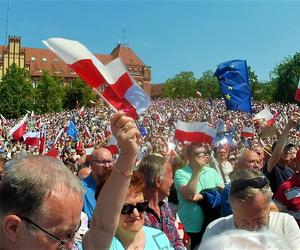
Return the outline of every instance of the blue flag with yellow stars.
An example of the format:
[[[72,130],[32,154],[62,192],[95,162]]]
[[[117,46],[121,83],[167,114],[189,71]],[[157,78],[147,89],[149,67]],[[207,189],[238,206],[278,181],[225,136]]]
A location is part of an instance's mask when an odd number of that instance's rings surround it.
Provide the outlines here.
[[[214,75],[218,78],[221,90],[225,100],[226,106],[228,110],[236,110],[252,113],[251,98],[251,92],[250,88],[246,61],[242,60],[232,60],[219,64],[216,71]]]

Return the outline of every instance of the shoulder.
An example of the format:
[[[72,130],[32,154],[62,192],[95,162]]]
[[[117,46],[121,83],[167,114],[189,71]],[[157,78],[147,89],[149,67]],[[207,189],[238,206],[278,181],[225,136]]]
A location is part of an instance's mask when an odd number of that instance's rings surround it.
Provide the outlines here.
[[[233,216],[231,215],[228,216],[219,218],[215,220],[208,225],[203,236],[203,240],[211,237],[222,233],[227,230],[234,229],[235,227],[233,221]]]
[[[143,230],[145,234],[148,244],[154,244],[162,248],[159,248],[157,249],[167,249],[169,248],[164,248],[162,247],[165,247],[170,246],[170,242],[165,233],[161,231],[161,230],[146,226],[143,226]]]

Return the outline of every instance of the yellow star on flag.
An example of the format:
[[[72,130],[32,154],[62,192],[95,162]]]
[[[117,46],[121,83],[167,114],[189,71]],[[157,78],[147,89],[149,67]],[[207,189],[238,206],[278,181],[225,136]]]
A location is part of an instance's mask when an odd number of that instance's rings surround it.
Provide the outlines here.
[[[228,86],[228,90],[232,90],[232,87],[230,86]]]
[[[230,100],[231,96],[228,94],[226,94],[225,97],[227,100]]]

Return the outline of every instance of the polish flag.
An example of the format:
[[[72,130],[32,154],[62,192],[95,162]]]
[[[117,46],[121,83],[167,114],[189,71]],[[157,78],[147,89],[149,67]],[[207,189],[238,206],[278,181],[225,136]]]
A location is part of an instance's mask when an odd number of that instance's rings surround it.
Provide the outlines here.
[[[216,129],[209,126],[208,126],[207,122],[198,122],[188,123],[181,121],[178,120],[176,124],[175,137],[176,140],[183,142],[202,143],[206,143],[211,144],[213,140],[217,133]]]
[[[39,154],[42,154],[40,155],[44,154],[46,141],[46,132],[44,126],[43,126],[42,130],[40,132],[40,141]]]
[[[2,120],[4,125],[5,125],[7,121],[5,117],[1,114],[0,113],[0,117]]]
[[[241,137],[246,138],[253,138],[254,136],[254,131],[252,127],[244,127],[242,131],[241,132]]]
[[[26,145],[33,146],[39,146],[40,142],[40,133],[38,132],[28,132],[23,135],[24,142]]]
[[[85,109],[83,105],[79,112],[79,116],[83,116],[85,112],[84,111],[84,110]]]
[[[111,127],[109,126],[108,126],[105,132],[106,139],[107,138],[109,138],[106,144],[105,148],[106,148],[113,154],[119,153],[118,152],[118,147],[116,138],[112,135],[111,131]]]
[[[258,121],[260,123],[265,123],[265,126],[270,126],[275,122],[275,118],[272,114],[269,108],[267,107],[265,108],[254,116],[253,120],[256,121]]]
[[[27,125],[28,117],[28,113],[27,113],[22,120],[18,123],[12,128],[10,130],[8,133],[8,136],[11,137],[16,141],[20,141],[20,140],[25,133],[25,132]]]
[[[145,111],[150,106],[151,102],[150,98],[134,81],[119,58],[115,59],[106,65],[104,65],[85,47],[77,41],[68,40],[61,38],[51,38],[43,42],[47,46],[72,68],[88,85],[101,95],[110,106],[117,110],[124,110],[129,115],[134,118]],[[98,91],[104,89],[102,94]]]
[[[89,138],[91,138],[92,137],[88,127],[86,126],[85,125],[84,135]]]
[[[42,127],[43,123],[41,120],[42,119],[38,119],[35,123],[35,127],[40,128]]]
[[[45,154],[45,156],[54,157],[55,158],[59,158],[59,150],[55,148],[53,148]]]
[[[300,102],[300,79],[299,77],[298,85],[296,90],[294,99],[298,102]]]

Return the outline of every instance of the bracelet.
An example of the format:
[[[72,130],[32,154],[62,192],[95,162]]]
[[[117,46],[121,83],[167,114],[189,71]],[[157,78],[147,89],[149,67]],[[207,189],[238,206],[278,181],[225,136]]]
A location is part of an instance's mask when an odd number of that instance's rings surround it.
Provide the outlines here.
[[[117,173],[125,177],[130,177],[128,178],[132,177],[133,173],[134,172],[128,173],[123,171],[115,164],[113,168],[114,169],[115,169]]]

